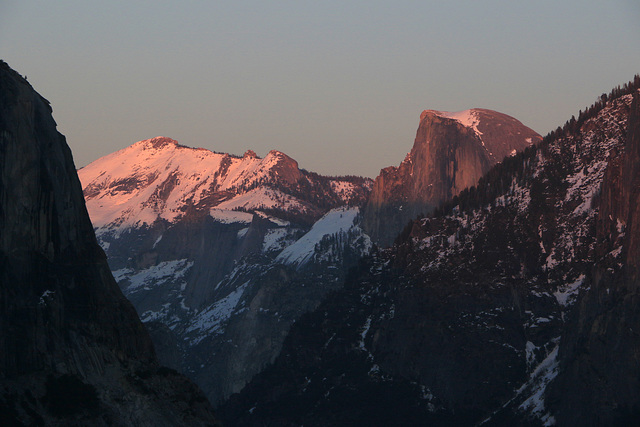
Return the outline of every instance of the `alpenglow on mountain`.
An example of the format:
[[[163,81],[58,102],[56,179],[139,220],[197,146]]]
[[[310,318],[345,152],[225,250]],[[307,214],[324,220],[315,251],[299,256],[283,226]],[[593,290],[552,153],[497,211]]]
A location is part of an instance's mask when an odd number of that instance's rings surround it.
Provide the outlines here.
[[[393,239],[413,213],[405,202],[409,196],[416,211],[425,206],[417,201],[428,200],[435,204],[472,183],[494,162],[536,141],[539,136],[508,116],[487,110],[474,109],[459,113],[423,112],[414,148],[400,168],[386,168],[376,180],[377,196],[369,198],[373,181],[357,177],[326,177],[299,169],[296,161],[275,150],[260,159],[251,149],[241,157],[186,147],[171,139],[159,137],[143,141],[93,162],[79,171],[87,204],[99,241],[106,252],[116,279],[150,330],[162,361],[192,377],[207,393],[214,405],[241,389],[248,380],[276,357],[290,325],[304,313],[315,308],[330,290],[340,289],[347,273],[373,247],[370,238],[362,229],[362,207],[368,203],[365,213],[374,234],[385,233]]]
[[[296,161],[278,151],[271,151],[262,159],[249,149],[242,157],[186,147],[169,138],[160,137],[140,142],[96,161],[78,171],[98,239],[108,256],[110,266],[121,288],[151,331],[161,361],[195,379],[214,404],[236,392],[278,354],[289,327],[300,315],[316,307],[327,292],[341,286],[347,270],[369,251],[372,243],[360,228],[360,208],[367,199],[373,181],[358,177],[327,177],[299,169]]]
[[[327,207],[343,204],[359,204],[366,198],[368,188],[360,188],[366,180],[354,178],[332,179],[300,170],[296,161],[276,150],[270,151],[265,158],[259,158],[251,149],[241,157],[183,146],[171,138],[158,137],[138,142],[129,147],[104,157],[79,170],[84,187],[85,198],[98,234],[108,234],[110,230],[151,226],[157,221],[173,222],[203,212],[227,222],[246,217],[241,214],[229,216],[228,211],[275,211],[295,216],[298,222],[311,222],[321,216]]]
[[[492,110],[476,108],[455,113],[430,110],[423,110],[413,147],[399,167],[392,166],[382,169],[374,184],[365,212],[363,227],[375,242],[385,247],[390,245],[408,222],[421,214],[428,214],[440,204],[466,188],[475,185],[480,177],[495,164],[542,139],[539,135],[512,117]]]

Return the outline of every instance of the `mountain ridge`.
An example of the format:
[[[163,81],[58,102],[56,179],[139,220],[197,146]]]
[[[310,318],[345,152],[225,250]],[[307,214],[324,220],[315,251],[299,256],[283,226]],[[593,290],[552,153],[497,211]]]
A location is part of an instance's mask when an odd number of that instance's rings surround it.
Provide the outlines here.
[[[638,240],[640,233],[638,226],[638,196],[640,189],[637,172],[640,165],[640,90],[633,95],[626,139],[624,149],[608,165],[599,202],[599,208],[602,213],[597,224],[598,248],[598,257],[594,266],[592,285],[586,291],[568,323],[566,332],[567,340],[558,355],[560,370],[556,381],[550,385],[548,395],[559,424],[575,422],[585,425],[633,425],[640,419],[640,401],[636,392],[639,383],[636,357],[640,343],[634,330],[640,323],[637,311],[638,292],[640,282],[638,274]],[[566,392],[575,387],[573,393]]]
[[[152,225],[157,219],[172,222],[185,216],[188,209],[203,211],[213,208],[232,210],[255,210],[274,209],[317,219],[321,214],[322,207],[331,203],[356,204],[361,203],[366,193],[367,179],[351,177],[324,177],[299,169],[296,161],[280,151],[272,150],[262,159],[249,149],[242,157],[183,146],[171,138],[157,137],[137,142],[128,147],[103,157],[82,168],[78,172],[83,184],[85,197],[98,233],[106,232],[111,227]],[[238,197],[253,191],[252,196],[240,201]],[[320,178],[331,185],[325,186],[319,182]],[[273,189],[270,193],[260,189],[266,187]],[[358,185],[365,185],[365,192],[359,190]]]

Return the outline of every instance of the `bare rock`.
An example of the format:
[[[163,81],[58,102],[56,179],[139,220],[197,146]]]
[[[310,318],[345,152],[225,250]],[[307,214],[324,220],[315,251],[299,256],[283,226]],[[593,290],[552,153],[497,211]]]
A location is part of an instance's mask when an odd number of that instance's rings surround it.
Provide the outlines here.
[[[474,109],[456,113],[448,113],[426,109],[421,115],[420,122],[413,148],[399,167],[384,168],[375,181],[365,213],[364,222],[365,231],[380,245],[389,246],[407,223],[421,214],[428,214],[441,203],[456,195],[465,188],[475,185],[480,177],[505,157],[513,154],[542,139],[538,134],[510,116],[490,110]]]

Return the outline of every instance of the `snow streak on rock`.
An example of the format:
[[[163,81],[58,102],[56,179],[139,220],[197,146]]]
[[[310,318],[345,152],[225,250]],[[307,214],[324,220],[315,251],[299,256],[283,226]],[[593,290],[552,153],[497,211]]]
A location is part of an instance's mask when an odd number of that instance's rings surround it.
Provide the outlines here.
[[[466,127],[472,128],[479,137],[483,134],[478,130],[479,118],[476,110],[471,109],[457,112],[436,111],[430,110],[434,113],[439,116],[455,120],[459,122]]]
[[[187,327],[186,332],[189,337],[192,345],[197,344],[209,335],[216,333],[220,334],[223,322],[227,320],[233,313],[236,309],[245,289],[250,283],[246,282],[237,288],[227,296],[217,301],[209,307],[201,311],[191,319],[189,328]]]
[[[279,254],[276,260],[285,264],[301,266],[309,262],[317,250],[317,246],[325,237],[342,233],[346,233],[355,228],[354,222],[359,212],[359,208],[338,208],[329,212],[313,225],[310,231],[296,242],[285,249]]]

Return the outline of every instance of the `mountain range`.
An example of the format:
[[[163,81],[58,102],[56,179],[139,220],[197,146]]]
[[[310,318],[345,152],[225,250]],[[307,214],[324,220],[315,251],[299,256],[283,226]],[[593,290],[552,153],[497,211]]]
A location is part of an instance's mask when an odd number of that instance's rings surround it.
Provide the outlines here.
[[[150,329],[162,362],[193,378],[216,405],[241,388],[277,356],[291,324],[303,314],[316,308],[329,291],[340,289],[349,269],[376,244],[385,244],[381,239],[373,242],[369,236],[381,234],[362,231],[372,213],[388,235],[398,234],[405,222],[414,215],[397,204],[406,194],[388,187],[389,179],[378,178],[371,196],[372,180],[358,177],[326,177],[299,169],[296,161],[275,150],[262,159],[249,149],[242,157],[186,147],[169,138],[159,137],[139,142],[96,161],[78,171],[87,204],[99,242],[105,250],[116,280]],[[488,110],[475,109],[455,114],[431,111],[423,112],[414,147],[403,164],[395,182],[410,192],[413,209],[432,206],[473,183],[493,164],[540,139],[539,135],[508,116]],[[421,186],[428,187],[430,192],[420,190]]]
[[[340,286],[348,269],[371,248],[371,241],[359,227],[360,209],[369,194],[372,180],[358,177],[327,177],[299,169],[296,161],[278,151],[271,151],[262,159],[250,150],[241,157],[182,146],[170,138],[158,137],[140,142],[96,161],[78,171],[98,239],[108,256],[112,271],[123,292],[133,303],[142,319],[150,327],[161,361],[191,377],[206,391],[212,402],[218,402],[241,389],[247,381],[275,358],[291,323],[303,313],[316,307],[327,292]]]
[[[0,254],[1,348],[0,415],[13,424],[57,424],[216,425],[209,401],[217,407],[217,416],[230,425],[628,425],[640,420],[638,353],[638,231],[636,208],[640,191],[640,78],[599,97],[596,103],[543,138],[511,117],[490,110],[474,109],[456,113],[428,110],[422,112],[414,145],[401,166],[384,168],[375,180],[355,176],[329,177],[300,169],[296,161],[276,150],[261,158],[250,150],[239,156],[186,147],[165,136],[141,141],[76,171],[63,136],[56,131],[49,104],[4,63],[0,63]]]

